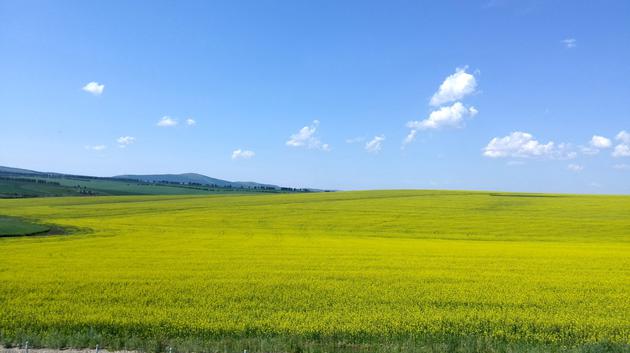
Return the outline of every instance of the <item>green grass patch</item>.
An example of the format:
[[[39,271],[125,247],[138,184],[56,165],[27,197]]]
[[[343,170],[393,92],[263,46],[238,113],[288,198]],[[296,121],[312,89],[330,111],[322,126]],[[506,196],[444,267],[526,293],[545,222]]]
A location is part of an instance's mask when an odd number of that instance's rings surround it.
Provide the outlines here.
[[[33,223],[19,218],[0,216],[0,237],[29,235],[45,233],[51,230],[51,227],[44,225]]]

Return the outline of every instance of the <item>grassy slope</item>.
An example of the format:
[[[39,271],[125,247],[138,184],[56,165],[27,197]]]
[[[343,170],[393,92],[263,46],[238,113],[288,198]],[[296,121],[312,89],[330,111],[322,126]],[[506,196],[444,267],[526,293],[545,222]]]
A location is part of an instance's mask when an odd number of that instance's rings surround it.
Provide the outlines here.
[[[140,194],[151,195],[182,195],[218,193],[215,191],[202,190],[193,188],[166,185],[156,185],[137,183],[126,181],[102,180],[90,179],[83,180],[71,179],[61,179],[57,181],[63,185],[72,187],[78,185],[108,195],[136,195]]]
[[[44,184],[15,180],[6,180],[0,179],[0,198],[7,197],[18,197],[59,196],[70,196],[81,195],[77,190],[59,185],[49,184]]]
[[[415,351],[550,351],[595,344],[603,351],[629,351],[630,337],[630,197],[590,196],[525,197],[479,193],[416,191],[377,191],[348,193],[230,196],[152,196],[0,200],[0,212],[93,230],[92,234],[63,237],[0,239],[0,340],[17,342],[27,339],[36,344],[55,346],[99,344],[111,347],[144,347],[159,349],[165,344],[173,344],[180,350],[276,351],[280,350]]]
[[[59,183],[61,185],[34,183],[16,180],[6,180],[0,179],[0,198],[5,197],[15,197],[15,195],[21,195],[26,197],[53,196],[78,196],[82,195],[78,186],[90,191],[95,195],[183,195],[206,194],[216,194],[242,192],[248,192],[248,190],[243,191],[236,189],[204,189],[171,185],[155,185],[125,181],[91,179],[47,178],[47,180]]]

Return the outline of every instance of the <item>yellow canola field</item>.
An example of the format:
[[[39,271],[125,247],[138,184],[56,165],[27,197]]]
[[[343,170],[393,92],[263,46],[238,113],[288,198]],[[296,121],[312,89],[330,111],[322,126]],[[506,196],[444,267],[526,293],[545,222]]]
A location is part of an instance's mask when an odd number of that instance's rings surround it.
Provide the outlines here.
[[[203,347],[204,342],[249,339],[290,341],[366,343],[375,347],[384,342],[431,342],[478,338],[495,342],[575,347],[604,342],[627,348],[630,343],[630,197],[616,196],[545,195],[403,190],[385,191],[259,195],[85,197],[9,200],[0,200],[0,215],[22,217],[69,228],[72,234],[0,239],[0,341],[15,344],[28,340],[44,346],[84,346],[96,344],[135,348],[143,342],[155,342],[153,349],[176,344]]]

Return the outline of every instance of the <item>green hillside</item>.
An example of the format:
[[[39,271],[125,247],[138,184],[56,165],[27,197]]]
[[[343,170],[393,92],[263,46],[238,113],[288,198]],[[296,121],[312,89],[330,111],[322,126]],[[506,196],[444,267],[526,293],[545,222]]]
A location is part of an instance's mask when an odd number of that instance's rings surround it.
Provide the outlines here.
[[[125,175],[115,176],[114,178],[137,180],[152,183],[172,183],[183,184],[200,185],[220,187],[239,188],[264,188],[270,190],[276,190],[281,188],[279,186],[252,182],[234,182],[210,177],[195,173],[186,173],[182,174],[166,174],[144,175]]]
[[[181,186],[175,185],[153,184],[130,181],[109,179],[104,180],[61,177],[49,178],[37,176],[33,177],[0,177],[0,198],[42,197],[61,196],[94,196],[117,195],[161,195],[209,194],[229,192],[219,188],[209,188]]]
[[[282,188],[277,186],[245,182],[230,182],[192,173],[174,175],[170,174],[156,175],[129,175],[109,178],[39,172],[23,169],[0,166],[0,198],[9,198],[67,196],[105,196],[128,195],[195,195],[232,193],[272,192],[304,192],[309,190],[302,189]]]

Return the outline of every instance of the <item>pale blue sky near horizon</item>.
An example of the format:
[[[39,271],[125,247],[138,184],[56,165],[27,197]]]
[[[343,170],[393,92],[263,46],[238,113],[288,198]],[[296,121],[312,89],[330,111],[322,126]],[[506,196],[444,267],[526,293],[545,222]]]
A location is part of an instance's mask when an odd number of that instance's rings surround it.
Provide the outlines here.
[[[630,83],[630,1],[266,1],[34,1],[0,0],[0,165],[47,171],[104,176],[134,174],[195,172],[228,180],[248,180],[289,186],[334,189],[426,188],[586,193],[630,193],[630,133]],[[177,125],[159,126],[165,116]]]

